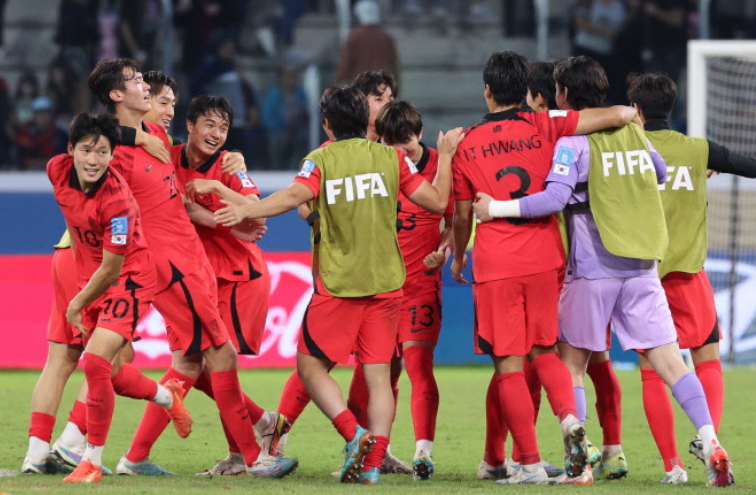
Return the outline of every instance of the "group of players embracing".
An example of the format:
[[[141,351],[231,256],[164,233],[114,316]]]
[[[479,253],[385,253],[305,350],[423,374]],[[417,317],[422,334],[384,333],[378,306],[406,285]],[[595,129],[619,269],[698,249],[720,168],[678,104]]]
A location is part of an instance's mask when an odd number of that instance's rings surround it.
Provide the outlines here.
[[[396,80],[386,71],[363,72],[350,86],[327,88],[319,104],[327,142],[302,160],[300,172],[289,187],[261,200],[240,153],[222,151],[235,112],[223,97],[203,95],[192,98],[187,114],[188,142],[183,145],[167,135],[178,94],[175,80],[160,72],[141,73],[136,63],[127,59],[102,60],[89,76],[89,88],[107,110],[102,116],[80,114],[72,121],[68,153],[51,159],[46,169],[68,228],[53,258],[54,297],[47,363],[33,394],[29,448],[22,470],[28,473],[69,473],[64,482],[95,482],[111,472],[102,465],[102,453],[113,414],[115,394],[149,401],[132,443],[115,470],[120,474],[154,476],[173,473],[149,460],[150,449],[171,420],[182,438],[190,435],[192,422],[182,399],[194,387],[217,403],[230,455],[200,475],[243,475],[280,478],[296,470],[298,461],[283,454],[290,429],[311,399],[330,420],[346,443],[341,482],[378,483],[383,472],[413,474],[416,480],[429,480],[436,470],[431,455],[440,400],[432,366],[442,318],[440,270],[453,252],[452,275],[461,283],[474,212],[479,222],[473,250],[474,352],[491,355],[495,368],[486,399],[486,449],[477,476],[503,483],[591,484],[595,478],[615,479],[629,473],[621,444],[620,388],[608,357],[610,321],[623,348],[640,352],[646,412],[665,464],[665,483],[688,481],[675,447],[672,409],[664,384],[668,385],[699,433],[690,448],[706,464],[709,485],[725,486],[734,483],[730,460],[717,439],[723,392],[714,297],[702,265],[706,251],[706,170],[756,177],[756,163],[718,145],[671,131],[666,123],[676,98],[676,85],[663,74],[636,75],[629,80],[631,106],[601,107],[609,85],[602,67],[587,56],[531,65],[511,51],[491,55],[483,73],[488,114],[472,128],[439,133],[436,150],[422,143],[422,114],[410,102],[395,100]],[[267,412],[242,392],[237,375],[237,354],[259,354],[268,308],[270,281],[264,255],[256,243],[266,234],[265,219],[297,208],[312,230],[313,293],[299,332],[297,368],[286,382],[277,411]],[[131,364],[137,324],[151,304],[165,317],[173,364],[157,384]],[[411,405],[417,447],[411,468],[394,457],[388,447],[403,361],[412,386]],[[560,423],[565,450],[563,470],[541,460],[534,432],[542,385]],[[61,437],[49,447],[62,392],[82,353],[86,378]],[[588,442],[585,429],[586,403],[583,381],[586,370],[596,385],[598,417],[605,437],[602,452]],[[354,355],[354,373],[347,402],[328,372]],[[693,352],[696,374],[684,365],[676,341]],[[515,446],[509,464],[503,446],[510,432]],[[688,174],[667,183],[674,168]]]

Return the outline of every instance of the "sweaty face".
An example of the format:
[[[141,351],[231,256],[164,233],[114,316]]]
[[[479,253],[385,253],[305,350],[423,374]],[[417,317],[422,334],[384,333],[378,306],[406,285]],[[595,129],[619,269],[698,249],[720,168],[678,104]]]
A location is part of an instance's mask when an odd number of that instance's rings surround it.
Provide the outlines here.
[[[195,151],[206,156],[211,156],[225,144],[230,124],[226,118],[216,112],[212,112],[207,115],[200,116],[194,124],[187,122],[187,126],[189,133],[189,143]]]
[[[420,144],[421,135],[419,136],[415,135],[408,141],[404,143],[397,143],[389,144],[381,140],[382,144],[393,147],[405,153],[416,165],[422,157],[422,147]]]
[[[151,95],[150,101],[151,105],[151,109],[144,117],[145,121],[161,126],[167,132],[175,115],[176,98],[173,91],[169,86],[165,86],[158,95]]]
[[[111,144],[106,137],[100,136],[96,142],[92,136],[88,136],[81,139],[73,148],[69,142],[68,148],[68,152],[74,159],[74,164],[81,186],[86,189],[88,185],[91,186],[99,180],[107,168],[112,156]]]
[[[125,89],[119,91],[122,96],[121,102],[124,107],[130,110],[141,111],[143,114],[149,112],[151,108],[150,100],[149,87],[144,81],[140,72],[135,72],[130,68],[124,68]]]
[[[368,128],[374,132],[375,130],[375,121],[378,114],[385,105],[394,99],[394,96],[391,89],[384,84],[376,88],[380,95],[371,92],[367,97],[367,99],[369,106],[369,121]]]

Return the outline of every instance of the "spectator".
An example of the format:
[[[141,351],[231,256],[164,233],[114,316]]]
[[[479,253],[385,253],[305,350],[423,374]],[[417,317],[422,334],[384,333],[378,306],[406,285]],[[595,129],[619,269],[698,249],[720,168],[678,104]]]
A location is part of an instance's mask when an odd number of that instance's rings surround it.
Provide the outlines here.
[[[338,66],[336,72],[336,81],[349,83],[360,73],[373,70],[386,70],[390,72],[399,80],[398,70],[399,66],[394,38],[380,26],[380,7],[374,0],[360,0],[354,6],[353,10],[359,24],[351,30],[341,52]]]
[[[272,87],[265,94],[262,104],[262,122],[265,129],[268,148],[268,163],[266,168],[273,169],[287,169],[295,167],[299,159],[307,153],[308,137],[308,122],[307,99],[304,89],[297,81],[297,71],[292,68],[283,68],[280,73],[279,84]]]
[[[55,42],[60,46],[60,54],[79,79],[85,80],[94,64],[94,59],[100,39],[98,13],[100,0],[61,0]]]
[[[40,94],[39,83],[36,76],[31,72],[25,72],[20,78],[17,84],[13,105],[13,112],[10,123],[12,125],[14,133],[22,126],[31,120],[33,116],[32,103]]]
[[[53,112],[56,119],[62,125],[71,121],[73,115],[86,110],[88,105],[88,98],[78,99],[71,95],[79,96],[76,91],[77,85],[76,77],[70,68],[62,58],[58,57],[50,63],[48,70],[48,79],[45,91],[45,96],[51,100],[53,104]]]
[[[246,80],[242,80],[243,86],[242,85],[246,110],[243,145],[241,149],[244,155],[248,168],[259,168],[263,167],[267,156],[264,130],[261,125],[259,98],[255,87]]]
[[[691,6],[689,0],[646,0],[643,5],[644,13],[644,44],[643,57],[646,71],[653,72],[663,71],[669,74],[672,79],[678,82],[681,70],[686,65],[687,47],[687,21]]]
[[[53,116],[53,104],[47,97],[37,97],[32,103],[33,118],[21,127],[14,140],[17,147],[19,165],[22,170],[37,169],[44,169],[49,159],[58,154],[65,152],[68,139],[67,133],[57,125]]]

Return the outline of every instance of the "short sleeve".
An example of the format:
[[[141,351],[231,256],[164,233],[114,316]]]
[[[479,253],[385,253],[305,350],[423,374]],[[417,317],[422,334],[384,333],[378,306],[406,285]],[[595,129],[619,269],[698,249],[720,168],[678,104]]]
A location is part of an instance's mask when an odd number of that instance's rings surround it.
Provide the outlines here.
[[[254,183],[245,172],[241,171],[235,174],[222,174],[222,183],[234,191],[244,196],[247,196],[252,194],[260,196],[260,191]]]
[[[546,179],[546,183],[553,182],[558,182],[569,186],[574,190],[578,181],[579,174],[578,165],[580,154],[580,150],[573,138],[566,137],[558,140],[554,148],[554,153],[552,158],[551,169]]]
[[[565,136],[571,136],[576,130],[579,118],[579,112],[568,110],[550,110],[545,112],[533,113],[527,114],[532,123],[534,124],[543,138],[552,143]]]
[[[321,181],[321,173],[318,166],[314,161],[308,159],[304,159],[300,168],[300,171],[294,181],[302,184],[308,187],[317,198],[319,196]]]
[[[453,195],[455,200],[471,200],[475,199],[475,192],[471,183],[465,173],[467,162],[462,153],[458,150],[453,160],[452,165]]]
[[[402,193],[403,194],[408,197],[418,189],[425,180],[419,173],[413,162],[401,151],[397,150],[400,174],[399,177],[399,188]]]
[[[118,193],[106,199],[102,207],[101,217],[103,224],[103,248],[111,253],[125,255],[132,241],[135,226],[136,212],[133,198],[123,193],[121,194]]]

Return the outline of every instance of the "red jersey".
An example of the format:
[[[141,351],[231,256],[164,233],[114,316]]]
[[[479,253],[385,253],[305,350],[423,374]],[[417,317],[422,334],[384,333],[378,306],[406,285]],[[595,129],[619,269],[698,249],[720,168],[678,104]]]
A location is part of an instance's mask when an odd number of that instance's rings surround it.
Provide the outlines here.
[[[151,251],[157,270],[158,278],[157,293],[165,290],[175,279],[174,267],[182,274],[186,275],[201,270],[207,259],[201,242],[186,212],[176,181],[175,169],[172,163],[166,164],[155,158],[140,147],[119,145],[115,150],[110,166],[120,174],[128,183],[139,206],[142,216],[144,233]],[[143,130],[159,137],[168,145],[168,139],[163,129],[154,124],[144,123]]]
[[[555,142],[561,137],[574,134],[580,114],[572,111],[554,111],[539,113],[521,112],[518,108],[486,115],[482,121],[466,131],[453,162],[454,195],[456,200],[475,200],[477,192],[483,192],[498,200],[518,199],[544,190],[546,178],[549,172]],[[476,283],[541,273],[562,266],[564,257],[563,248],[556,218],[552,216],[530,219],[499,219],[478,225],[473,250],[473,273]]]
[[[155,287],[155,270],[145,238],[143,234],[139,208],[125,180],[109,167],[89,192],[83,193],[74,165],[74,158],[67,154],[61,154],[50,160],[47,166],[47,174],[53,186],[54,194],[68,225],[75,247],[75,257],[79,289],[85,286],[102,263],[104,250],[126,256],[121,273],[114,287],[123,284],[129,279],[143,287]]]
[[[405,264],[407,277],[404,287],[408,292],[426,289],[435,289],[440,281],[441,275],[440,270],[428,271],[423,262],[426,256],[437,249],[441,239],[440,222],[443,217],[452,217],[454,209],[454,200],[450,197],[448,208],[443,215],[433,214],[413,203],[400,191],[398,197],[399,202],[398,209],[398,240]],[[423,154],[416,166],[420,176],[432,183],[435,179],[438,167],[438,151],[422,144]]]
[[[256,243],[242,241],[233,235],[230,228],[219,225],[214,229],[196,225],[195,226],[217,278],[230,281],[249,281],[261,276],[262,266],[266,263],[262,251]],[[171,148],[172,161],[175,166],[178,186],[182,193],[186,195],[186,184],[193,179],[217,180],[230,189],[244,196],[252,194],[260,195],[259,190],[244,171],[233,175],[221,172],[222,159],[226,152],[217,152],[198,168],[194,169],[190,167],[186,154],[186,144]],[[196,203],[213,212],[225,207],[219,196],[214,194],[198,195],[195,199]]]

